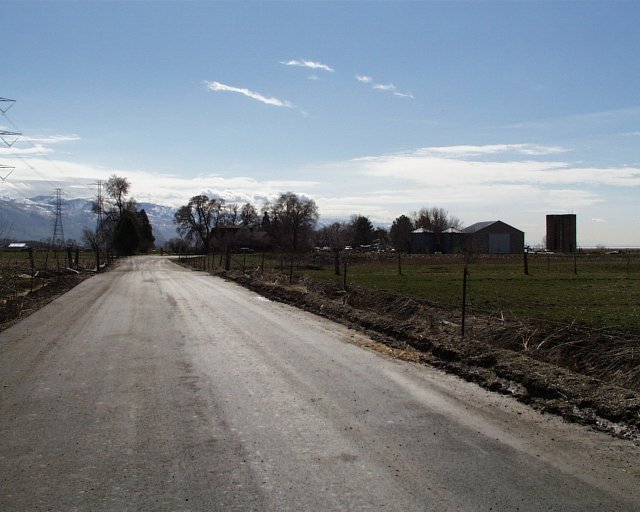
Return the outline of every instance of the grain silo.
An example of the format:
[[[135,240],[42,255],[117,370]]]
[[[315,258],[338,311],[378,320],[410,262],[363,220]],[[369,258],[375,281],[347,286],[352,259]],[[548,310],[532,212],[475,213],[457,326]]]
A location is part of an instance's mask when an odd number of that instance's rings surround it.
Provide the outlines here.
[[[546,215],[546,249],[553,252],[572,253],[577,249],[576,214],[561,214],[557,215]]]

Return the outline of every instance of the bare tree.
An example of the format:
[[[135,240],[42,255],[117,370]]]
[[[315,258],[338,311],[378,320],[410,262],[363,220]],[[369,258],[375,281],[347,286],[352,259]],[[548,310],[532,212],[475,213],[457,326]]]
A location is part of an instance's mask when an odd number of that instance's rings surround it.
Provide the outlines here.
[[[265,210],[270,220],[268,230],[281,248],[289,249],[295,252],[310,244],[312,233],[319,217],[317,207],[313,199],[302,198],[291,192],[282,193],[273,203],[266,204]]]
[[[224,200],[216,198],[210,198],[202,193],[201,195],[193,196],[186,205],[180,207],[174,216],[174,220],[177,225],[177,232],[188,241],[193,241],[205,251],[209,251],[212,239],[218,226],[221,225],[224,214]]]
[[[244,226],[255,224],[259,224],[260,218],[256,209],[253,205],[249,203],[245,203],[241,208],[240,217],[241,222]]]
[[[135,210],[135,200],[131,199],[127,201],[127,197],[130,187],[130,183],[126,177],[120,177],[114,174],[106,181],[105,188],[108,196],[117,210],[118,216],[122,215],[123,211],[127,210],[131,211]]]
[[[460,229],[462,226],[460,219],[448,213],[445,209],[435,207],[429,208],[423,207],[412,215],[415,228],[423,228],[432,231],[437,234],[445,231],[450,228]]]

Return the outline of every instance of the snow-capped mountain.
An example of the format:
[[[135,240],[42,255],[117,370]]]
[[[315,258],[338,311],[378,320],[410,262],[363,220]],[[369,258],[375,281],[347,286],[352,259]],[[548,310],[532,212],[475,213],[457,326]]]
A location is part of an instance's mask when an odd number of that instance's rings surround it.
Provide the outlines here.
[[[56,196],[37,196],[26,199],[18,199],[0,198],[0,239],[8,239],[20,241],[49,241],[52,237],[55,219],[56,201]],[[62,201],[62,223],[65,239],[72,239],[82,243],[82,230],[86,227],[95,228],[96,222],[96,216],[92,211],[92,201],[88,199],[71,199]],[[138,209],[146,212],[153,229],[157,247],[163,246],[166,241],[176,236],[176,227],[173,221],[176,208],[149,203],[138,203]]]

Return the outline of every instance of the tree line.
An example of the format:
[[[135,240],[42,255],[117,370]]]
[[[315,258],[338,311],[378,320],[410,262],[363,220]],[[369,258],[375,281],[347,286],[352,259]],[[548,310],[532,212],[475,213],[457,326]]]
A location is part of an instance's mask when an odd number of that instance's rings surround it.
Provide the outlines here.
[[[315,200],[286,191],[259,209],[251,203],[227,203],[224,199],[201,194],[191,197],[188,202],[177,210],[174,216],[178,236],[169,241],[168,248],[176,252],[185,252],[190,249],[206,253],[220,250],[244,248],[255,250],[275,250],[287,252],[303,252],[315,247],[336,252],[352,249],[396,250],[410,253],[411,232],[421,227],[437,234],[451,228],[460,229],[462,225],[459,219],[441,208],[425,207],[408,215],[401,215],[394,220],[389,230],[375,226],[367,216],[355,214],[347,221],[318,226],[319,212]],[[96,215],[96,230],[85,228],[83,235],[84,241],[96,251],[104,251],[122,256],[148,251],[154,247],[155,237],[145,209],[139,209],[136,200],[129,196],[130,186],[128,179],[114,174],[105,182],[104,193],[93,202],[93,210]]]
[[[265,203],[260,211],[252,204],[225,203],[223,199],[202,194],[193,197],[175,213],[174,219],[180,236],[169,241],[170,249],[181,253],[190,247],[198,251],[207,252],[233,247],[245,247],[255,249],[272,249],[290,252],[303,252],[315,247],[336,251],[352,249],[372,249],[383,250],[392,248],[398,251],[410,252],[410,233],[416,229],[423,228],[438,234],[450,228],[461,229],[461,220],[441,208],[423,208],[408,215],[402,215],[394,220],[389,230],[382,227],[375,227],[367,216],[356,214],[346,221],[318,227],[319,212],[316,203],[311,199],[289,192],[279,194],[275,200]]]

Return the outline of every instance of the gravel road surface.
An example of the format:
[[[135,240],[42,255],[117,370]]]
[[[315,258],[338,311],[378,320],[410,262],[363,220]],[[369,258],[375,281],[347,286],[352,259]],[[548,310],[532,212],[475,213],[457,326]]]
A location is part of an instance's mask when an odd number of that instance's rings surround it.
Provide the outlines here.
[[[164,257],[131,257],[109,272],[92,278],[0,334],[0,511],[27,510],[172,510],[248,510],[547,511],[640,511],[640,447],[530,410],[510,398],[493,394],[431,368],[396,360],[361,345],[369,340],[355,331],[284,305],[274,303],[224,280],[184,269]]]

